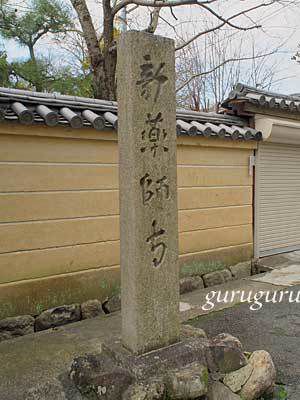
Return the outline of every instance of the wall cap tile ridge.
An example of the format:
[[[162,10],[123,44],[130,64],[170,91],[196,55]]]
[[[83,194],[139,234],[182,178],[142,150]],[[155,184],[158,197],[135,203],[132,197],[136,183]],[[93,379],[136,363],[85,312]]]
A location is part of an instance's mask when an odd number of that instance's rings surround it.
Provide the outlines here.
[[[53,127],[57,125],[68,126],[74,129],[81,129],[87,127],[91,127],[99,131],[107,129],[112,129],[117,130],[118,124],[117,118],[118,107],[117,102],[73,96],[62,95],[53,93],[45,93],[0,87],[0,121],[8,121],[12,123],[17,121],[24,125],[39,124],[43,124],[49,127]],[[260,140],[261,135],[257,130],[249,128],[247,119],[235,116],[212,112],[199,112],[191,110],[177,109],[176,114],[178,119],[177,124],[177,134],[187,136],[201,136],[221,138],[227,138],[233,140]],[[232,134],[237,129],[232,129],[233,126],[238,128],[240,135]]]
[[[252,105],[261,109],[261,113],[267,114],[269,110],[277,110],[288,114],[292,112],[300,115],[300,94],[286,94],[278,93],[254,87],[241,83],[237,83],[222,104],[223,108],[230,110],[234,109],[237,104],[240,103]]]

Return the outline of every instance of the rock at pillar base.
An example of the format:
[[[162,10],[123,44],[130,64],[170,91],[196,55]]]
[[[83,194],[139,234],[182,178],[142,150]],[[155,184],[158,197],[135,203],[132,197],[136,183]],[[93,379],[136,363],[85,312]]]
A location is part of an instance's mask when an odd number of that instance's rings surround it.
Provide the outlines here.
[[[236,393],[240,392],[243,386],[248,380],[252,373],[253,369],[253,365],[249,364],[248,365],[226,375],[225,376],[223,381],[225,385],[231,389],[234,393]]]
[[[246,400],[253,400],[258,398],[264,394],[272,392],[275,386],[276,375],[276,371],[271,357],[269,353],[262,350],[253,352],[249,360],[249,364],[253,367],[253,371],[251,375],[247,381],[244,385],[240,393],[241,397]]]
[[[236,338],[229,334],[223,333],[213,338],[211,342],[211,350],[213,355],[214,361],[218,370],[222,373],[228,373],[239,369],[247,365],[247,360],[243,352],[241,342]]]
[[[230,389],[220,382],[213,382],[210,386],[207,397],[207,400],[242,400],[240,396],[232,392]]]
[[[122,400],[165,400],[166,396],[166,389],[163,380],[153,379],[155,380],[150,380],[146,382],[142,382],[131,385],[126,392],[122,395]]]
[[[74,383],[83,396],[89,399],[117,400],[122,398],[122,393],[133,383],[134,379],[132,375],[127,371],[115,364],[110,352],[104,349],[102,353],[97,355],[88,355],[76,358],[71,365],[70,374],[70,378]]]
[[[122,346],[118,337],[108,345],[101,345],[101,354],[86,355],[75,359],[71,367],[70,378],[75,384],[76,388],[88,400],[156,400],[176,399],[185,400],[197,399],[214,400],[255,400],[271,392],[275,381],[275,369],[270,355],[264,351],[258,351],[253,353],[247,365],[224,376],[220,365],[226,369],[237,369],[240,365],[242,347],[238,339],[228,334],[222,334],[211,340],[196,336],[194,330],[189,330],[190,338],[182,338],[181,342],[141,355],[134,355]],[[228,356],[230,362],[223,360]],[[247,363],[247,359],[242,361]]]
[[[76,387],[87,399],[112,400],[148,400],[183,399],[184,394],[193,399],[201,396],[207,392],[208,376],[208,369],[213,366],[210,363],[210,344],[208,340],[203,338],[191,338],[167,347],[138,356],[134,355],[128,351],[118,342],[111,343],[109,347],[102,345],[102,354],[90,355],[76,358],[73,362],[70,371],[70,377]]]
[[[166,382],[167,392],[169,396],[172,400],[191,399],[197,399],[201,396],[205,395],[208,390],[208,368],[197,362],[188,365],[183,368],[173,371],[168,372],[165,380]]]
[[[172,371],[181,368],[196,362],[208,367],[212,371],[214,367],[214,365],[211,358],[210,341],[204,338],[192,338],[184,338],[181,342],[138,356],[132,354],[119,343],[111,345],[110,349],[113,353],[115,359],[118,363],[123,368],[129,371],[139,380],[144,381],[150,377],[164,376],[167,371],[165,370]]]
[[[195,326],[183,324],[181,327],[181,337],[186,338],[203,338],[208,339],[207,335],[203,329],[194,327]]]

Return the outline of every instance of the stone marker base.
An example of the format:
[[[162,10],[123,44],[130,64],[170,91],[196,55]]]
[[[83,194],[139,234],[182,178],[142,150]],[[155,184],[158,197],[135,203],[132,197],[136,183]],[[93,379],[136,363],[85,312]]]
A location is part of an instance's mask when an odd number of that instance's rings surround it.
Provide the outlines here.
[[[254,352],[249,361],[244,354],[239,340],[228,334],[221,334],[210,340],[201,329],[197,329],[191,326],[182,326],[181,340],[176,344],[138,356],[133,355],[123,347],[119,341],[115,341],[111,344],[102,346],[101,353],[82,356],[73,360],[70,371],[70,378],[80,392],[83,399],[94,400],[98,399],[107,400],[172,400],[178,399],[187,400],[191,399],[212,400],[254,400],[271,391],[275,382],[275,369],[270,356],[265,352]]]

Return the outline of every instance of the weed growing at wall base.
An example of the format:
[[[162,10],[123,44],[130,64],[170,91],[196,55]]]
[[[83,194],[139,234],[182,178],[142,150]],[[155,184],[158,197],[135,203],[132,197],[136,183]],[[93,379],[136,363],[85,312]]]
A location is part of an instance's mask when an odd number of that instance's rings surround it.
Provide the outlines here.
[[[222,270],[226,268],[226,265],[220,261],[210,261],[206,262],[194,261],[190,263],[183,266],[182,267],[180,273],[181,277],[192,276],[201,276],[207,273]]]

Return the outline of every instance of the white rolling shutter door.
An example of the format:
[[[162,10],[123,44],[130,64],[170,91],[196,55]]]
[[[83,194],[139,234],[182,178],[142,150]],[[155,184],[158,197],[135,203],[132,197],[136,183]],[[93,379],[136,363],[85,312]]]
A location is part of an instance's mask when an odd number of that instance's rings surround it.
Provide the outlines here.
[[[256,255],[260,257],[273,254],[300,249],[300,146],[271,143],[260,143],[256,159],[256,202],[255,217],[256,225],[255,229],[256,241]]]

